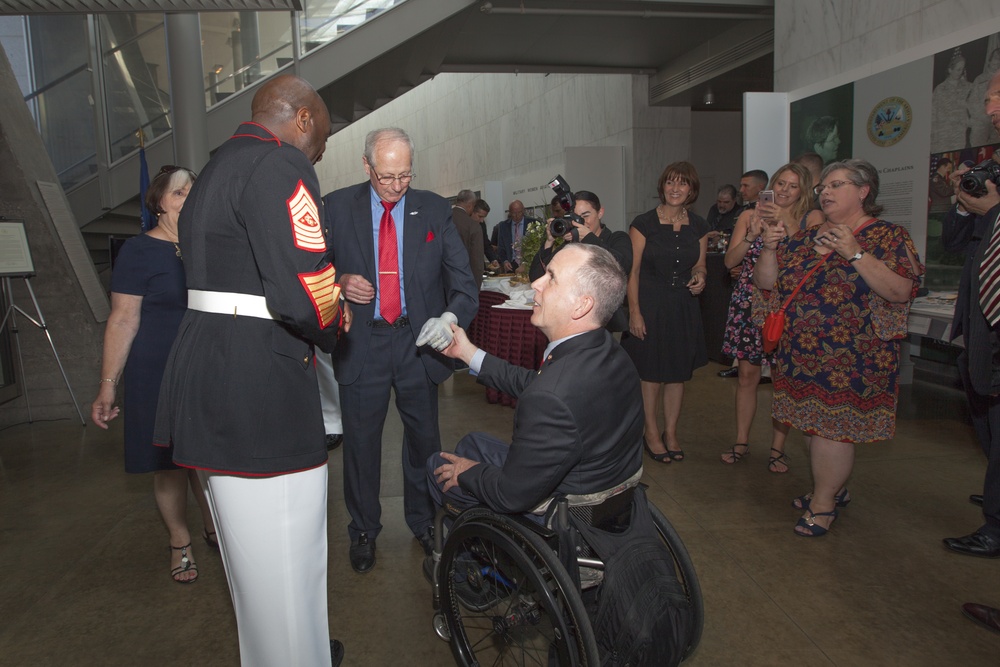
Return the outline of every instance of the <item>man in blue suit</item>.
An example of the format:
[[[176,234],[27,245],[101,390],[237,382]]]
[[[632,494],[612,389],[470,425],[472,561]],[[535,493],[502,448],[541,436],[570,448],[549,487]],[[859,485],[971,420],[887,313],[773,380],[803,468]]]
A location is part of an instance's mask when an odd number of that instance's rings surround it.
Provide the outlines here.
[[[380,483],[381,437],[391,390],[395,391],[396,405],[403,424],[404,513],[407,524],[426,552],[433,546],[430,531],[434,515],[422,466],[430,454],[440,449],[437,386],[451,375],[454,362],[435,351],[451,343],[451,322],[468,326],[478,309],[478,292],[470,269],[469,256],[452,221],[448,201],[432,192],[411,189],[413,144],[403,129],[387,128],[368,133],[362,162],[369,181],[333,192],[324,198],[330,258],[337,268],[337,278],[352,309],[355,324],[339,341],[332,360],[339,385],[344,426],[344,489],[346,505],[352,519],[349,526],[351,566],[359,573],[369,572],[375,565],[375,540],[381,529]]]
[[[492,240],[496,248],[497,259],[505,272],[511,272],[517,269],[520,263],[520,242],[527,230],[528,224],[534,220],[525,216],[525,210],[521,201],[513,200],[508,207],[508,218],[495,226],[493,231]]]

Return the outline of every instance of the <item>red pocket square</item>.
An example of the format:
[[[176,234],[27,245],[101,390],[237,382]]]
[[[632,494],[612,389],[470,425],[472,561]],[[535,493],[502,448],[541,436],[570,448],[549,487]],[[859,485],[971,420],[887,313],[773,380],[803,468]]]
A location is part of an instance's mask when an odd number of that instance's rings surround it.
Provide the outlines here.
[[[428,243],[433,241],[435,237],[433,231],[428,231],[425,241],[426,242]]]

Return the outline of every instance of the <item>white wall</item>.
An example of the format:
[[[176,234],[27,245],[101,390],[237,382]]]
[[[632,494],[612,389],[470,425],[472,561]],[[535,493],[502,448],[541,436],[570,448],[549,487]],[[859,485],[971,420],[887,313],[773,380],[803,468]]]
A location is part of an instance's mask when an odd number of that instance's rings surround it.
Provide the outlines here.
[[[821,1],[775,0],[775,70],[774,90],[790,92],[791,101],[901,65],[968,41],[1000,31],[1000,3],[996,0],[825,0]]]
[[[627,220],[655,205],[655,183],[664,165],[675,159],[687,159],[690,154],[690,112],[687,108],[648,108],[647,78],[627,75],[505,74],[441,74],[333,135],[317,168],[323,192],[363,181],[361,159],[365,133],[384,126],[400,126],[408,132],[416,145],[414,186],[451,197],[461,189],[483,190],[487,181],[514,181],[528,174],[545,173],[549,179],[565,166],[564,147],[624,146]],[[503,206],[491,201],[490,224],[503,219]],[[601,196],[598,183],[590,187]]]

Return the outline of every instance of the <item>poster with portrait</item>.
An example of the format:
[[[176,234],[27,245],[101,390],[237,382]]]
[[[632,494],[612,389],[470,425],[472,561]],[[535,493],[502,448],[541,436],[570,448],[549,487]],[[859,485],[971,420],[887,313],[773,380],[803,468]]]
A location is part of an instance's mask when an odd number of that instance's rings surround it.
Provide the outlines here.
[[[996,33],[937,53],[933,59],[933,88],[931,98],[931,130],[930,153],[936,154],[993,144],[997,139],[992,126],[984,113],[983,101],[989,81],[1000,68],[1000,33]]]
[[[823,158],[825,164],[851,157],[852,144],[854,128],[854,84],[846,84],[791,103],[790,108],[790,153],[792,158],[806,152],[815,152]]]

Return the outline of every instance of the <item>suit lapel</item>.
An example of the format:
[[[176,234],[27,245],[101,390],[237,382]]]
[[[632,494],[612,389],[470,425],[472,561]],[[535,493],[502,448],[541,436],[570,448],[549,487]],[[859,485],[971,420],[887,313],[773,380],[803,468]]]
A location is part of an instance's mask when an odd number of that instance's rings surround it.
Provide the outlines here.
[[[426,226],[421,214],[421,200],[415,191],[411,190],[406,193],[406,204],[404,227],[403,250],[403,271],[405,284],[412,284],[411,278],[414,274],[418,252],[425,239],[427,233]]]
[[[370,185],[366,183],[360,186],[353,203],[352,217],[360,251],[367,270],[367,275],[373,277],[374,284],[378,284],[378,277],[376,273],[374,257],[374,246],[370,197]]]

